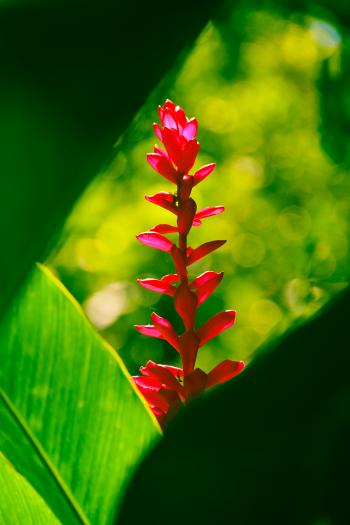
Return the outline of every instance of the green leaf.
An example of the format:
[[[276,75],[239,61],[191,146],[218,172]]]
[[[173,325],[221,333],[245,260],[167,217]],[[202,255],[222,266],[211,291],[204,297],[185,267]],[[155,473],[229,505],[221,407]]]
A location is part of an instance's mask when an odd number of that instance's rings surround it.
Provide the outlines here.
[[[350,289],[325,309],[319,316],[287,335],[273,348],[260,354],[240,375],[192,403],[166,430],[164,437],[141,466],[128,490],[117,525],[136,525],[140,524],[139,509],[147,509],[142,518],[142,525],[172,525],[215,524],[253,525],[264,523],[271,525],[309,525],[319,523],[350,524],[350,511],[348,493],[350,474],[350,379],[350,338],[349,329],[350,307]]]
[[[59,522],[40,496],[35,491],[32,487],[11,465],[0,453],[0,525],[59,525]]]
[[[111,523],[128,480],[136,464],[159,434],[158,426],[143,399],[138,393],[117,353],[103,341],[86,320],[77,304],[58,281],[44,268],[35,268],[30,278],[6,315],[0,328],[0,449],[43,497],[59,519],[66,525],[91,524],[107,525]]]

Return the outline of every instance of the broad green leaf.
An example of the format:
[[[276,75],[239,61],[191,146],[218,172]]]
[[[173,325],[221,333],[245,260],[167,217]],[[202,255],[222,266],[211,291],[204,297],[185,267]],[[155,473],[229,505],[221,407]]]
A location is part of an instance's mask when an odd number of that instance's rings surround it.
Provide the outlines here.
[[[91,524],[107,525],[111,523],[128,480],[136,464],[159,434],[156,422],[132,383],[124,366],[114,350],[108,346],[92,328],[76,303],[59,282],[44,268],[35,268],[28,281],[4,318],[0,330],[0,449],[46,501],[59,519],[66,525]]]
[[[59,525],[59,522],[41,497],[37,494],[33,488],[11,465],[0,453],[0,525]]]
[[[280,525],[314,525],[325,523],[341,525],[350,523],[349,491],[350,465],[349,445],[350,441],[350,337],[349,333],[350,289],[316,318],[287,335],[273,348],[260,354],[240,375],[192,403],[166,430],[164,437],[141,466],[130,486],[117,525],[136,525],[140,523],[139,509],[147,509],[142,515],[142,525],[187,525],[200,524],[255,525],[259,524]]]

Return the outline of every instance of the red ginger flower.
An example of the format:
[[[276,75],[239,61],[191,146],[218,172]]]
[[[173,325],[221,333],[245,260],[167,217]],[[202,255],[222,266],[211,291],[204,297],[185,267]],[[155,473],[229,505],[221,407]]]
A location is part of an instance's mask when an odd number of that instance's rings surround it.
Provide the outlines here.
[[[169,321],[153,312],[152,317],[152,324],[134,326],[138,331],[145,335],[166,340],[180,355],[182,368],[158,364],[150,361],[140,369],[142,375],[133,377],[135,382],[147,401],[161,426],[182,406],[208,389],[237,375],[244,367],[243,361],[224,360],[207,374],[195,365],[199,348],[221,332],[234,324],[236,316],[235,310],[226,310],[215,315],[199,328],[195,326],[196,310],[211,294],[222,280],[224,274],[208,270],[190,282],[187,267],[223,245],[227,241],[221,240],[209,241],[194,249],[187,245],[187,236],[192,226],[200,226],[203,219],[216,215],[224,211],[224,206],[207,207],[197,212],[197,206],[191,195],[192,188],[207,177],[215,169],[215,164],[209,164],[201,168],[192,175],[188,174],[195,162],[200,146],[196,138],[198,128],[197,119],[187,117],[183,109],[167,99],[163,106],[158,107],[161,126],[154,124],[155,133],[166,149],[164,150],[155,145],[154,152],[147,155],[148,162],[157,172],[169,181],[176,185],[177,190],[175,195],[167,192],[160,192],[152,196],[146,196],[147,200],[173,213],[177,218],[177,225],[160,224],[138,235],[137,239],[145,245],[170,253],[177,273],[166,275],[160,279],[138,279],[139,284],[145,288],[174,297],[174,306],[184,325],[184,332],[179,335]],[[167,238],[165,234],[178,232],[178,245]]]

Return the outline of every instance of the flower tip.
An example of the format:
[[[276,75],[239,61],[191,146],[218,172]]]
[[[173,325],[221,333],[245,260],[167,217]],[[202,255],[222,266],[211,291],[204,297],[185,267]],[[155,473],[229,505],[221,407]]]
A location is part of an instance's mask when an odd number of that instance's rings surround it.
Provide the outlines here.
[[[236,318],[236,310],[225,310],[225,312],[229,318],[235,322]]]
[[[151,317],[152,320],[154,324],[159,324],[166,325],[169,323],[163,317],[159,316],[156,312],[152,312]]]

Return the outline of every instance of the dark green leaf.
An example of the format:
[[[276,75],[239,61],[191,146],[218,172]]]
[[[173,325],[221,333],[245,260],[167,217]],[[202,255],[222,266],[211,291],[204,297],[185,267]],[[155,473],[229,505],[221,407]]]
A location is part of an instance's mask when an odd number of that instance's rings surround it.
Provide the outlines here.
[[[146,509],[142,517],[142,525],[173,525],[214,524],[255,525],[259,523],[301,525],[328,523],[339,525],[350,523],[350,508],[348,502],[348,482],[350,478],[350,456],[349,452],[350,432],[350,338],[349,334],[350,302],[350,291],[346,291],[338,301],[309,323],[286,336],[274,349],[262,353],[242,374],[191,405],[170,426],[163,439],[142,465],[129,488],[118,525],[135,525],[139,523],[139,509]]]

